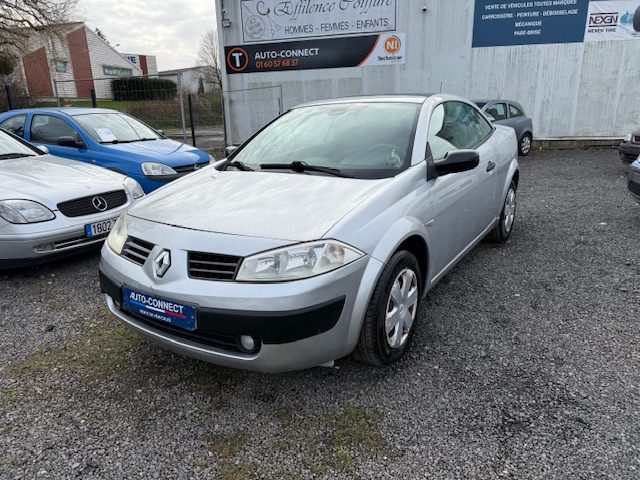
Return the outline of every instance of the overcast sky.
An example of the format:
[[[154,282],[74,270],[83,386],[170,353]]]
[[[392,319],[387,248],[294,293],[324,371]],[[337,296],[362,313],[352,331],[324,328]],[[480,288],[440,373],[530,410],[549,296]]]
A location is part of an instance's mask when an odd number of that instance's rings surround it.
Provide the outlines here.
[[[80,20],[84,19],[90,28],[98,27],[107,37],[113,46],[120,44],[116,50],[125,53],[156,55],[159,70],[164,70],[194,66],[196,62],[197,53],[200,40],[207,30],[215,27],[214,0],[114,0],[110,1],[100,0],[79,0]]]

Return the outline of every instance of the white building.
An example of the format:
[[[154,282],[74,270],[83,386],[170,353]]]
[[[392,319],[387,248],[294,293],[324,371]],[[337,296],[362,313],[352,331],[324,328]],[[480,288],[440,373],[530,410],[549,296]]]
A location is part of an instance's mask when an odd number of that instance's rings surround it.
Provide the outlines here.
[[[23,79],[24,86],[28,94],[33,97],[48,98],[58,97],[69,98],[91,98],[91,90],[95,90],[97,98],[112,98],[111,79],[126,76],[138,76],[146,74],[138,64],[134,64],[117,51],[83,23],[69,23],[56,26],[45,34],[41,31],[34,32],[28,39],[23,49],[26,53],[19,56],[19,71]],[[136,56],[137,60],[144,57],[147,65],[151,66],[157,71],[155,56]]]
[[[637,0],[569,0],[542,2],[504,2],[493,0],[309,0],[245,0],[241,1],[215,0],[223,64],[223,90],[233,92],[225,94],[228,140],[239,143],[280,112],[296,104],[317,99],[363,94],[448,92],[471,98],[508,98],[520,102],[533,119],[537,138],[622,136],[640,125],[640,110],[635,99],[640,98],[640,85],[635,66],[640,55],[640,33],[633,27],[640,24],[640,11]]]

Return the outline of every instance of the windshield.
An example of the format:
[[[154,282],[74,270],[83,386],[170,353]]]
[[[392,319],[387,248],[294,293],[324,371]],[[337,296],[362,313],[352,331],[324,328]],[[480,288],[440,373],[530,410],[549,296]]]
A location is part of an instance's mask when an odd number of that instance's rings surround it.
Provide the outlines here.
[[[130,142],[146,140],[155,140],[161,137],[153,130],[134,118],[124,114],[118,113],[92,113],[74,116],[74,120],[95,140],[101,143],[111,143]]]
[[[37,156],[36,152],[4,132],[0,131],[0,160],[13,158],[17,158],[29,156]]]
[[[256,169],[268,169],[268,164],[287,164],[295,162],[303,162],[310,165],[337,169],[357,178],[390,178],[409,167],[416,125],[421,105],[408,103],[380,103],[368,102],[314,106],[296,109],[284,115],[267,127],[239,150],[231,159]]]

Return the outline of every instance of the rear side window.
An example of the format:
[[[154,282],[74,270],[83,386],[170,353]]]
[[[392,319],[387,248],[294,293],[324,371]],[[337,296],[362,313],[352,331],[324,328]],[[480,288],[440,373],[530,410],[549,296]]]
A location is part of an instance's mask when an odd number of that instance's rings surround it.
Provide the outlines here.
[[[48,115],[34,115],[31,124],[31,133],[30,140],[33,142],[40,142],[55,145],[61,137],[68,137],[77,138],[75,129],[63,119]]]
[[[0,128],[4,129],[20,137],[24,137],[24,129],[26,121],[26,115],[19,115],[8,118],[0,124]]]
[[[509,109],[511,118],[515,117],[519,117],[524,116],[524,114],[520,109],[515,106],[511,104],[509,104]]]
[[[507,111],[506,104],[502,103],[498,103],[490,106],[486,110],[486,112],[497,120],[503,120],[507,118]]]

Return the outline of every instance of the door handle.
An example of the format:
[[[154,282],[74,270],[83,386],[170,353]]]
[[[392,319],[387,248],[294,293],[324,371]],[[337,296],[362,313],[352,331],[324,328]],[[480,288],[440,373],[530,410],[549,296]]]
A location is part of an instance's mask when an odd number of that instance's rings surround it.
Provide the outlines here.
[[[487,165],[486,171],[489,172],[493,171],[496,167],[496,164],[494,162],[490,161],[489,161]]]

